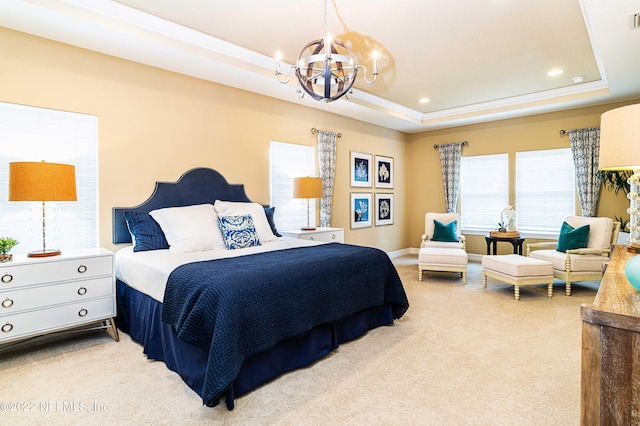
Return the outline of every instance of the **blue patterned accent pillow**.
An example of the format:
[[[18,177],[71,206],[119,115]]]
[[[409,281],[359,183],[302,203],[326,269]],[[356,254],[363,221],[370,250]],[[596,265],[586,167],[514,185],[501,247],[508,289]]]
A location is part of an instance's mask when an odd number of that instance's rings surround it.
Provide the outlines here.
[[[254,224],[253,219],[251,215],[239,215],[237,216],[218,216],[218,221],[221,232],[226,245],[229,250],[257,246],[261,245]]]
[[[137,252],[164,249],[168,249],[169,245],[163,232],[159,224],[150,216],[148,212],[130,211],[125,211],[124,216],[128,226],[129,230],[133,237],[134,247],[133,251]]]

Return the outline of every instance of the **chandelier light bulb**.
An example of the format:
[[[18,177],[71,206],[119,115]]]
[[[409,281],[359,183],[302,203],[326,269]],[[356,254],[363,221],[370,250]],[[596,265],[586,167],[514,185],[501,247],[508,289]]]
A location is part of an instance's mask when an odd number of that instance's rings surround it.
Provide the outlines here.
[[[281,57],[281,53],[279,49],[276,54],[276,76],[280,76],[281,74],[280,65]]]
[[[373,54],[373,72],[374,76],[378,74],[377,66],[377,62],[378,54],[379,53],[377,49],[374,49]]]

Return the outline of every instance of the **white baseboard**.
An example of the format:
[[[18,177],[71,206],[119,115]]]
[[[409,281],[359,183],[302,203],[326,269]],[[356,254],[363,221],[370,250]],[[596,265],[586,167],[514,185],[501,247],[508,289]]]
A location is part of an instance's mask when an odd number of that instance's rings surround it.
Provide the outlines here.
[[[412,248],[406,248],[408,249],[396,250],[398,251],[389,252],[387,253],[390,259],[392,259],[406,255],[412,254],[416,254],[416,256],[418,252],[416,249],[415,253],[414,253]]]

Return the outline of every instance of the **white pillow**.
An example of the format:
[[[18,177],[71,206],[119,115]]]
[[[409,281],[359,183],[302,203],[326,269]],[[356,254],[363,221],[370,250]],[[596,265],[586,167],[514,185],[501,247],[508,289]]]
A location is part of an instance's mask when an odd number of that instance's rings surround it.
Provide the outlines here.
[[[272,240],[277,238],[272,231],[267,219],[263,206],[257,203],[243,202],[233,202],[216,200],[214,206],[217,213],[222,216],[234,216],[251,214],[260,241],[263,242]]]
[[[182,207],[173,207],[154,210],[149,213],[159,224],[169,244],[169,252],[175,254],[189,253],[216,249],[226,249],[223,238],[217,223],[217,216],[213,204],[202,204]]]
[[[611,241],[611,237],[613,226],[613,219],[606,217],[592,217],[572,216],[568,216],[565,221],[574,228],[589,224],[590,225],[587,248],[596,248],[609,247]]]

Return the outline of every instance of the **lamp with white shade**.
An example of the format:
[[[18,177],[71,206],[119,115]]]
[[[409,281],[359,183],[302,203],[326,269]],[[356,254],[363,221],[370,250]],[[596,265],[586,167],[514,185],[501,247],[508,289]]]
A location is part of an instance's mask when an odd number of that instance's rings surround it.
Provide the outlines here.
[[[604,170],[633,170],[633,174],[629,179],[630,189],[628,195],[630,206],[627,211],[630,216],[629,226],[630,234],[627,247],[628,252],[640,253],[640,103],[606,111],[601,118],[599,169]],[[625,266],[625,273],[629,281],[636,289],[640,290],[640,256],[634,256],[628,260]]]
[[[629,226],[630,234],[628,245],[628,251],[640,252],[640,118],[640,103],[611,110],[604,113],[601,118],[600,147],[599,166],[600,170],[633,170],[633,175],[629,178],[630,188],[628,195],[630,206],[627,211],[630,216]]]
[[[294,179],[294,183],[293,198],[307,198],[307,226],[300,229],[304,230],[315,230],[316,228],[310,224],[310,199],[314,198],[315,199],[323,197],[322,178],[318,177],[298,177]]]

